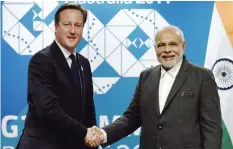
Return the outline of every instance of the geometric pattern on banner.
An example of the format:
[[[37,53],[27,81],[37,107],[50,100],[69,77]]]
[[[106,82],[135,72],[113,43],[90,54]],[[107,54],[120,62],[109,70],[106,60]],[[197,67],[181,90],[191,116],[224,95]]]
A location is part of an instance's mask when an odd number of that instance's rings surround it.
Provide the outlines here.
[[[80,53],[89,59],[93,73],[103,64],[107,63],[119,76],[113,75],[115,76],[103,77],[108,75],[104,74],[101,77],[99,73],[98,76],[93,75],[94,90],[96,94],[105,94],[115,84],[119,81],[121,77],[139,77],[140,72],[145,69],[152,67],[158,64],[154,50],[154,38],[157,30],[162,27],[168,25],[168,23],[156,10],[150,9],[122,9],[116,13],[107,24],[104,24],[88,9],[88,17],[84,29],[81,44],[82,49],[78,49]],[[2,8],[2,14],[4,22],[2,22],[2,38],[11,46],[14,51],[20,55],[32,55],[48,45],[51,44],[54,39],[54,21],[51,13],[54,13],[60,4],[55,0],[51,0],[49,1],[44,1],[43,4],[39,1],[35,2],[11,3],[4,2]],[[31,22],[25,22],[25,20],[31,20]],[[24,9],[18,9],[19,7]]]

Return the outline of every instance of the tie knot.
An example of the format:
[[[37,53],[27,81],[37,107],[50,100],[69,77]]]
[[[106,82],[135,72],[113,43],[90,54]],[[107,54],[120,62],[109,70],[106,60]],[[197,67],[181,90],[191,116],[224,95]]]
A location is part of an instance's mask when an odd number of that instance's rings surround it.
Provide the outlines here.
[[[74,54],[72,54],[69,56],[73,62],[74,60],[75,62],[75,58]]]

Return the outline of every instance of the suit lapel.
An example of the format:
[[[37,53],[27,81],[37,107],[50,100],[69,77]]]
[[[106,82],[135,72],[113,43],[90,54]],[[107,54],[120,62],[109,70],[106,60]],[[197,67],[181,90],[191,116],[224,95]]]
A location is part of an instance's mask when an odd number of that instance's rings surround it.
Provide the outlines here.
[[[83,109],[86,97],[86,93],[85,95],[86,91],[86,86],[85,81],[86,83],[85,79],[86,80],[84,73],[85,70],[83,69],[85,68],[83,62],[83,61],[79,55],[77,52],[76,56],[78,60],[78,64],[80,68],[81,82],[82,86],[81,89],[82,101],[81,112]]]
[[[68,63],[67,65],[67,61],[64,56],[62,52],[58,46],[55,41],[51,44],[51,48],[55,58],[56,58],[56,61],[58,65],[63,71],[65,74],[67,78],[70,82],[72,85],[74,81],[73,80],[72,73],[70,69]]]
[[[172,87],[170,92],[168,96],[163,110],[161,114],[163,114],[163,113],[166,109],[176,94],[179,90],[181,86],[182,86],[186,79],[188,75],[189,62],[187,61],[185,57],[184,57],[182,65],[177,75]]]
[[[151,84],[150,85],[152,89],[149,96],[149,100],[152,101],[152,108],[150,104],[149,107],[151,107],[154,112],[155,110],[155,112],[158,117],[160,116],[159,103],[159,85],[161,73],[161,67],[159,66],[157,67],[153,70],[151,77],[153,77],[150,80]]]

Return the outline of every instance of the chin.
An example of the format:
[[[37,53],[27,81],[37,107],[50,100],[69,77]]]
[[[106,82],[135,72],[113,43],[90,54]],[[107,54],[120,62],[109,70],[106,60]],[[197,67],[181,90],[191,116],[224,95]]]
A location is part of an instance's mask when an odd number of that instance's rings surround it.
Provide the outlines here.
[[[174,61],[162,61],[161,64],[165,67],[166,67],[170,68],[175,66],[176,65],[176,61],[172,60]]]
[[[166,64],[168,63],[164,64],[165,63],[162,64],[164,67],[171,68],[175,66],[175,64]]]
[[[165,60],[161,58],[160,60],[162,65],[165,67],[166,67],[170,68],[175,66],[179,61],[180,63],[181,57],[180,59],[176,58],[175,58],[171,60]]]
[[[70,47],[68,48],[72,49],[76,47],[75,44],[68,44],[67,47]]]

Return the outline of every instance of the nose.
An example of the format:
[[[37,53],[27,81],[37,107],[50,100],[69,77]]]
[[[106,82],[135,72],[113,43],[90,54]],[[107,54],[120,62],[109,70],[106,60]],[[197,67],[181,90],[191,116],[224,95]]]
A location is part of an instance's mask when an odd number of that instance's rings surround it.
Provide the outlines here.
[[[167,53],[171,52],[171,49],[169,45],[167,43],[164,50],[165,53]]]
[[[75,32],[75,27],[73,26],[71,26],[70,31],[71,34],[74,34]]]

